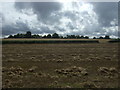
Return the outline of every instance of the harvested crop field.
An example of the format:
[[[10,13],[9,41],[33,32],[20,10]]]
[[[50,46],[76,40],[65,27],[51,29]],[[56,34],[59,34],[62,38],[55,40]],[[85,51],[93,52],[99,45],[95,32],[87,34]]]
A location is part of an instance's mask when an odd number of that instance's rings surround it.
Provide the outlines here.
[[[56,44],[61,43],[99,43],[99,40],[87,39],[3,39],[2,42],[2,44],[49,44],[53,43],[55,44],[58,43]]]
[[[77,44],[72,43],[70,44],[3,44],[2,49],[2,67],[3,65],[2,72],[2,84],[3,88],[54,88],[104,88],[117,88],[118,86],[118,73],[119,75],[118,66],[118,43],[89,43],[81,44],[77,43]]]

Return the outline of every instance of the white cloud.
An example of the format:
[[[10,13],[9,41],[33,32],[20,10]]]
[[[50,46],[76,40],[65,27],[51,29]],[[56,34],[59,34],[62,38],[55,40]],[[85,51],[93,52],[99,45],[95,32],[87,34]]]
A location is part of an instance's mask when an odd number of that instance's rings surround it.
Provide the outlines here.
[[[25,25],[34,33],[43,34],[56,32],[56,33],[64,35],[71,34],[82,35],[95,36],[109,34],[107,35],[117,36],[118,29],[117,20],[115,19],[109,23],[112,25],[108,27],[102,27],[99,23],[99,19],[98,14],[94,11],[94,7],[93,4],[89,3],[81,2],[61,2],[62,4],[62,8],[54,12],[48,13],[50,14],[49,17],[51,18],[45,18],[47,19],[43,22],[42,18],[36,13],[34,11],[33,7],[22,9],[19,12],[16,8],[15,10],[15,4],[14,2],[10,3],[6,2],[8,3],[2,3],[2,5],[1,6],[3,11],[0,11],[1,14],[2,12],[3,18],[3,27],[9,26],[13,27],[17,30],[19,30],[19,31],[15,31],[10,33],[14,34],[20,32],[24,32],[24,30],[21,31],[20,29],[19,29],[21,25],[18,24],[22,24]],[[42,13],[44,11],[43,9]],[[4,31],[5,32],[9,30]],[[37,10],[39,10],[38,8]],[[39,20],[38,18],[39,16]],[[26,33],[26,30],[25,31]]]
[[[96,14],[93,10],[93,6],[91,4],[78,2],[77,3],[73,2],[75,3],[68,2],[70,3],[65,3],[64,2],[63,7],[60,13],[63,13],[60,15],[63,15],[61,19],[60,20],[61,24],[57,26],[60,27],[62,27],[60,26],[64,27],[65,31],[64,30],[64,34],[83,34],[83,35],[87,34],[92,35],[91,31],[92,32],[94,32],[99,25],[98,22],[98,18]],[[65,17],[64,15],[65,13]]]

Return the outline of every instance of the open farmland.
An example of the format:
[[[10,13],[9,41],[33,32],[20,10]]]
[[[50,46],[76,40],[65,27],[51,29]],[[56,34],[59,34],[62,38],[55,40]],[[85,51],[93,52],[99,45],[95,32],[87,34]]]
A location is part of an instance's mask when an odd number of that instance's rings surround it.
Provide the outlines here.
[[[119,75],[118,66],[118,43],[107,43],[106,41],[102,41],[99,43],[79,43],[75,44],[75,43],[68,44],[64,43],[60,44],[3,44],[2,49],[2,66],[3,64],[2,73],[2,84],[3,88],[9,88],[7,87],[14,88],[43,88],[41,87],[50,88],[54,87],[57,88],[117,88],[118,86],[118,73]]]
[[[99,43],[99,40],[87,39],[32,39],[28,38],[30,39],[4,39],[2,40],[2,44],[41,44],[48,43],[46,44],[51,43],[55,43],[53,44],[58,43],[56,44],[61,43]]]

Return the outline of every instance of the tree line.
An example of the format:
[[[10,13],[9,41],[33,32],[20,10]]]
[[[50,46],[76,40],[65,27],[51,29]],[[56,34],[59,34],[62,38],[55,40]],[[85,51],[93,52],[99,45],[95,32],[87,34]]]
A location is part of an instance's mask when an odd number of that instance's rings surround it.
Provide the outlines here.
[[[24,34],[21,33],[20,35],[19,33],[15,35],[9,35],[8,38],[54,38],[67,39],[90,39],[88,38],[90,37],[86,36],[80,35],[82,36],[78,35],[66,35],[65,37],[58,34],[57,33],[49,34],[43,36],[36,34],[34,34],[32,35],[31,31],[28,31]],[[93,37],[93,39],[110,39],[110,37],[111,36],[107,35],[103,37],[101,36],[97,38],[98,37]]]

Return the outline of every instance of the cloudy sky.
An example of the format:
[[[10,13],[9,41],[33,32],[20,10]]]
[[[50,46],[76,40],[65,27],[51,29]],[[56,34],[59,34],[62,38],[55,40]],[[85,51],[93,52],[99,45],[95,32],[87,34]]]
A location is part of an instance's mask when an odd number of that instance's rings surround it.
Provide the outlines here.
[[[59,1],[57,0],[57,2],[8,2],[0,3],[0,8],[2,8],[2,10],[0,10],[0,16],[2,20],[1,24],[2,22],[2,33],[3,37],[11,34],[13,35],[17,33],[25,33],[26,31],[30,31],[34,34],[40,34],[42,35],[50,33],[55,33],[55,32],[62,35],[87,35],[91,37],[96,36],[100,36],[109,35],[112,37],[117,37],[118,35],[118,3],[116,2],[63,2],[63,0]]]

